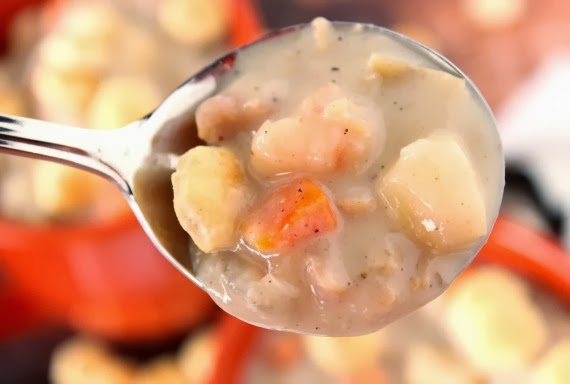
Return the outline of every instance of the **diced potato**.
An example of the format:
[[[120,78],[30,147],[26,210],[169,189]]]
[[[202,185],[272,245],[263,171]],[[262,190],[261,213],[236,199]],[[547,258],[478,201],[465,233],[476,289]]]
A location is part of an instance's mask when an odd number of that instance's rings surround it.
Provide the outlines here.
[[[39,58],[43,66],[47,65],[58,71],[80,73],[87,75],[100,75],[112,66],[114,58],[113,45],[86,44],[61,34],[52,34],[43,39],[39,48]]]
[[[529,295],[529,289],[526,283],[521,279],[510,272],[499,267],[491,266],[481,266],[474,270],[468,271],[463,274],[460,279],[449,288],[442,297],[444,300],[455,300],[456,293],[465,295],[469,294],[473,297],[492,295],[493,291],[502,292],[505,296],[521,297],[525,297]]]
[[[403,62],[385,57],[379,54],[373,53],[370,57],[368,63],[369,68],[383,79],[387,79],[388,80],[397,78],[407,73],[413,69],[410,65]]]
[[[238,133],[244,131],[252,131],[258,129],[261,124],[267,117],[271,111],[270,105],[266,102],[256,98],[244,101],[237,97],[232,95],[217,95],[206,100],[197,108],[196,115],[196,122],[198,131],[198,135],[201,139],[210,144],[215,144],[230,139]]]
[[[520,280],[509,272],[493,267],[481,268],[467,274],[455,283],[447,299],[446,322],[451,338],[471,364],[484,372],[508,372],[527,367],[544,346],[548,339],[548,326],[539,308],[533,303],[529,293],[525,291]]]
[[[76,2],[62,8],[61,14],[56,26],[58,32],[74,39],[84,45],[104,45],[112,43],[121,33],[121,28],[124,22],[121,15],[114,6],[100,2]]]
[[[249,203],[249,194],[240,164],[235,154],[228,149],[202,146],[198,146],[192,149],[182,156],[179,160],[176,172],[171,176],[174,189],[174,206],[176,214],[181,225],[190,235],[198,247],[203,251],[207,253],[234,247],[238,242],[237,223]]]
[[[159,3],[158,14],[158,21],[162,28],[174,39],[182,43],[198,47],[203,48],[218,42],[226,36],[229,26],[229,16],[227,10],[226,3],[222,0],[164,0]]]
[[[440,350],[434,346],[426,344],[414,345],[407,354],[404,369],[405,384],[482,384],[482,379],[470,367],[452,354],[444,350]]]
[[[57,348],[53,355],[50,368],[50,380],[55,384],[131,384],[133,376],[133,368],[130,364],[111,355],[104,346],[98,343],[91,341],[79,339],[74,339],[65,343]]]
[[[55,217],[75,215],[79,213],[85,212],[97,197],[96,188],[99,181],[99,177],[88,172],[75,168],[51,162],[41,161],[36,164],[32,173],[34,201],[39,212],[43,215],[49,217]]]
[[[566,339],[560,341],[552,347],[540,361],[535,369],[533,377],[533,384],[566,384],[570,382],[570,339]]]
[[[303,336],[304,345],[309,359],[323,371],[334,377],[354,373],[376,366],[383,350],[383,336],[379,331],[365,336],[349,337],[335,337],[309,336]]]
[[[191,336],[184,344],[181,349],[179,356],[179,365],[188,383],[206,383],[213,373],[216,351],[217,351],[215,335],[211,330],[207,330],[200,333],[200,334]]]
[[[260,251],[276,251],[291,247],[306,240],[320,236],[336,229],[338,224],[337,218],[332,205],[327,195],[319,185],[310,179],[300,179],[288,183],[278,188],[247,217],[242,227],[243,237],[247,244]]]
[[[83,122],[83,115],[98,85],[99,77],[95,75],[82,72],[63,72],[40,63],[32,70],[31,81],[31,86],[32,94],[38,106],[38,110],[41,118],[62,123],[81,126]]]
[[[137,371],[133,380],[133,384],[186,384],[187,382],[178,365],[177,361],[171,357],[162,357],[156,359]]]
[[[370,189],[366,188],[361,188],[355,187],[346,192],[348,193],[339,196],[336,200],[336,206],[344,213],[355,216],[373,212],[376,209],[377,205],[375,197]]]
[[[388,213],[399,227],[420,243],[434,250],[444,252],[468,246],[486,235],[488,230],[484,199],[479,188],[476,174],[467,156],[461,147],[451,138],[435,138],[421,139],[401,149],[400,157],[387,173],[377,184],[377,192],[388,207]]]
[[[108,78],[102,82],[94,95],[88,110],[88,126],[92,128],[101,129],[117,128],[128,124],[145,116],[158,106],[162,100],[162,95],[159,89],[153,81],[143,76],[122,76]]]

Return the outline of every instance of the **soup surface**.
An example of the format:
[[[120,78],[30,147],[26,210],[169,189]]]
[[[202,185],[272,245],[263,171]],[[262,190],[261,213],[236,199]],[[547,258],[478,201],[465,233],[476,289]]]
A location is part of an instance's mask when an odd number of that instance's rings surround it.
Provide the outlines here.
[[[497,215],[503,189],[504,165],[500,143],[490,114],[469,84],[453,69],[422,48],[401,37],[379,29],[362,25],[332,24],[319,17],[311,26],[242,51],[230,73],[223,78],[220,93],[204,101],[196,110],[197,135],[205,142],[181,156],[172,178],[175,210],[180,223],[193,240],[190,256],[195,273],[216,302],[227,311],[244,320],[265,327],[304,333],[338,336],[366,334],[376,330],[438,296],[468,264],[485,241]]]

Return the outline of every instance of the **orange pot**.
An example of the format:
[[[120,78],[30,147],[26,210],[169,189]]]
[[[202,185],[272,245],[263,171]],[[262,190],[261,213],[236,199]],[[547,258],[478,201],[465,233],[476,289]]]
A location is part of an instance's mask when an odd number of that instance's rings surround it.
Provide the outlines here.
[[[69,322],[78,330],[123,342],[150,341],[184,331],[209,315],[215,306],[208,296],[180,274],[161,256],[148,239],[131,212],[108,223],[100,222],[69,226],[37,226],[0,220],[0,268],[4,268],[11,282],[27,295],[42,312],[57,320]],[[248,0],[230,0],[232,44],[237,45],[243,44],[257,37],[261,30],[258,16],[252,3]],[[20,9],[40,1],[2,0],[0,4],[0,25],[5,26],[10,18]]]

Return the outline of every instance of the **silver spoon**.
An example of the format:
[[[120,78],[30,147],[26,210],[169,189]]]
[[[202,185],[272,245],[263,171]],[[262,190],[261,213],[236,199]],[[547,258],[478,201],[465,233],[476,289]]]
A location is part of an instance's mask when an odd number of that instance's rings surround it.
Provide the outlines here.
[[[281,35],[297,33],[311,24],[301,24],[272,32],[250,44],[235,50],[211,64],[180,86],[151,114],[122,128],[110,130],[94,130],[71,127],[28,118],[0,115],[0,152],[58,162],[83,169],[98,174],[111,180],[120,188],[146,233],[162,254],[181,272],[199,287],[204,287],[192,271],[189,254],[189,237],[179,224],[175,215],[172,202],[173,195],[170,177],[175,168],[178,156],[200,143],[192,124],[193,115],[197,106],[206,98],[211,96],[221,89],[231,73],[234,62],[239,58],[240,53],[254,45],[271,44],[271,40]],[[491,114],[483,98],[462,72],[442,56],[423,45],[395,32],[372,25],[364,25],[364,28],[386,36],[397,41],[425,57],[440,69],[465,80],[469,89],[482,104],[492,120]],[[334,22],[335,28],[353,28],[358,24],[346,22]]]

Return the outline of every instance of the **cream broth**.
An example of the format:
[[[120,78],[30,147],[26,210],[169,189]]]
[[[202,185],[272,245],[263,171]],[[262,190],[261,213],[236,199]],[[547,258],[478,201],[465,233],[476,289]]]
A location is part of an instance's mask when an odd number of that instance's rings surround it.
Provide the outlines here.
[[[373,332],[437,297],[469,263],[486,240],[498,212],[504,183],[504,165],[501,146],[490,114],[471,87],[446,64],[410,42],[385,31],[364,26],[350,28],[316,18],[311,27],[242,51],[219,94],[203,102],[196,111],[198,134],[208,145],[195,147],[181,157],[173,177],[174,206],[180,225],[192,236],[191,259],[194,272],[216,302],[228,312],[248,322],[268,328],[332,336],[358,335]]]

